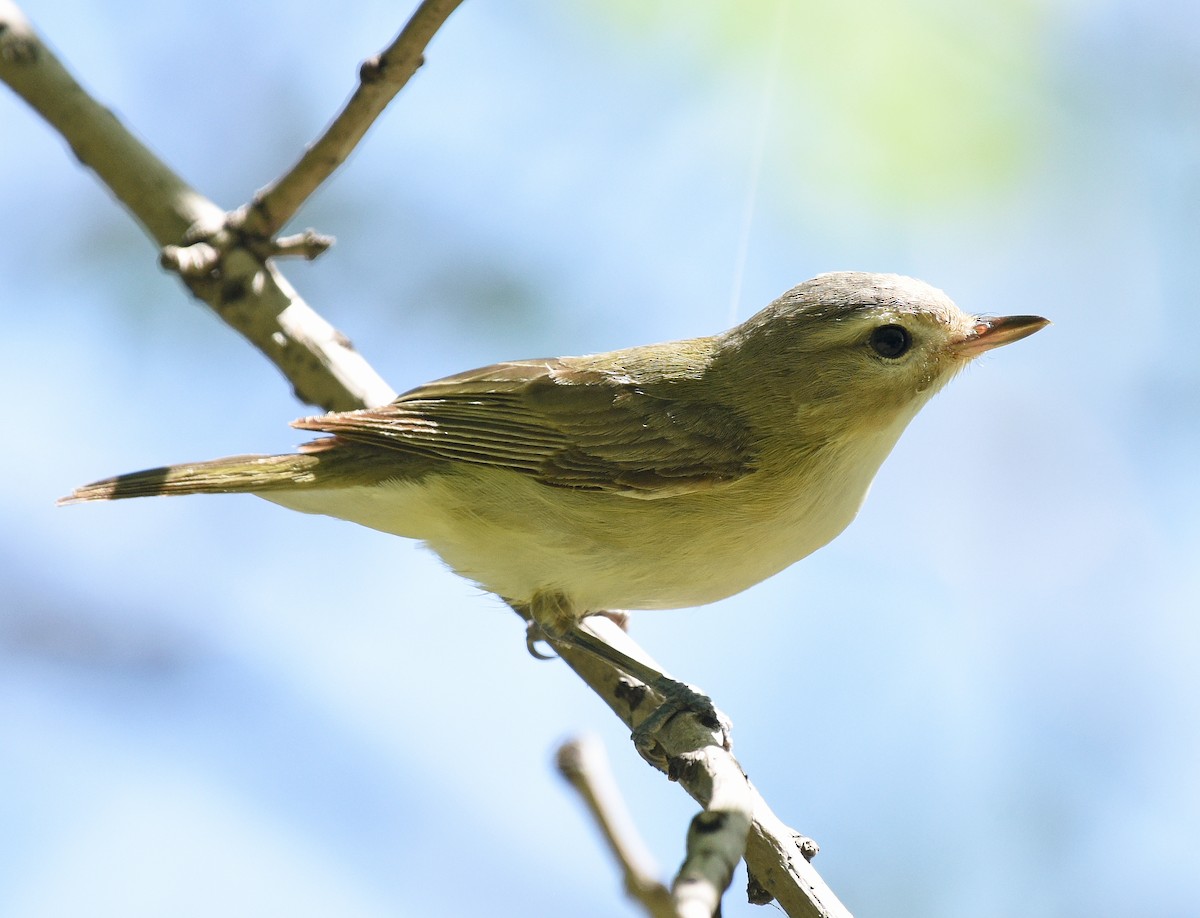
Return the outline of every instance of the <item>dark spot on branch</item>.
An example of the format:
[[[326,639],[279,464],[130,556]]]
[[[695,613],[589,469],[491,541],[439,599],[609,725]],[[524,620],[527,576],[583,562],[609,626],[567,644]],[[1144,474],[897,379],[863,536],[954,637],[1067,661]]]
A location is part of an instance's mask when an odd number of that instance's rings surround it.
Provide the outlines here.
[[[239,280],[235,280],[222,285],[220,293],[220,297],[223,304],[235,302],[245,297],[246,293],[246,287],[243,281]]]
[[[382,62],[381,57],[377,55],[364,60],[360,66],[359,77],[360,81],[364,84],[369,84],[381,81],[383,72]]]
[[[665,772],[669,781],[678,783],[690,770],[690,763],[681,757],[667,758],[667,767]]]
[[[748,871],[747,874],[747,899],[750,904],[755,905],[766,905],[773,901],[774,897],[758,879],[754,874]]]
[[[697,814],[692,823],[699,834],[712,834],[722,830],[728,822],[728,814],[722,812],[707,811]]]
[[[648,694],[648,688],[643,684],[623,677],[618,680],[614,695],[619,699],[625,702],[628,706],[630,713],[636,711],[644,702]]]

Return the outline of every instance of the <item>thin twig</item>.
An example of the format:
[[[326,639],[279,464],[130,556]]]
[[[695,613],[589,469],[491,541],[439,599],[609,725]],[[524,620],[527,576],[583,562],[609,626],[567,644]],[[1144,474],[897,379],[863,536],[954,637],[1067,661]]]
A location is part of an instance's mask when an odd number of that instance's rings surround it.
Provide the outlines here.
[[[270,241],[270,247],[267,257],[300,257],[306,260],[313,260],[329,248],[334,242],[333,237],[318,233],[310,228],[298,234],[276,237]]]
[[[562,744],[556,756],[556,764],[561,775],[579,795],[599,828],[606,843],[621,869],[626,891],[654,918],[678,918],[669,889],[657,879],[658,871],[651,856],[633,826],[633,821],[618,790],[601,743],[594,737],[576,737]]]
[[[364,62],[360,68],[359,85],[344,107],[318,139],[308,147],[294,166],[278,179],[257,192],[252,203],[231,216],[231,226],[253,237],[269,238],[279,231],[295,214],[312,193],[342,164],[392,99],[422,65],[424,50],[437,31],[463,0],[424,0],[389,47],[379,55]]]

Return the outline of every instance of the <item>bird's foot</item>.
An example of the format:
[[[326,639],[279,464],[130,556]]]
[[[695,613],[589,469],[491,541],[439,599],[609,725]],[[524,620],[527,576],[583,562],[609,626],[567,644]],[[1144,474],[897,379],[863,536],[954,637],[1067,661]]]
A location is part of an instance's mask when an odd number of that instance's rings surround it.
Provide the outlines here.
[[[554,646],[573,647],[607,662],[639,683],[638,700],[631,705],[631,712],[640,709],[643,704],[657,704],[646,717],[638,721],[633,731],[633,739],[640,753],[648,762],[671,776],[680,760],[670,750],[693,750],[714,744],[728,751],[731,747],[731,722],[714,705],[711,698],[696,688],[666,675],[655,666],[632,657],[582,627],[575,627],[570,632],[551,640]]]
[[[731,749],[731,721],[714,705],[711,698],[695,687],[662,675],[648,686],[663,701],[633,729],[632,737],[636,747],[644,759],[667,774],[673,780],[679,776],[674,773],[675,760],[670,753],[670,748],[696,749],[706,745],[717,745],[727,751]],[[666,735],[668,731],[675,735],[667,742]],[[679,730],[685,731],[686,737],[675,734]]]
[[[675,760],[670,753],[670,749],[693,749],[714,744],[730,750],[731,723],[715,706],[710,698],[696,688],[667,676],[655,666],[632,657],[583,627],[574,608],[566,598],[556,593],[538,593],[525,608],[530,621],[526,634],[526,644],[531,654],[540,659],[548,658],[536,645],[543,643],[556,650],[574,648],[610,664],[644,686],[639,693],[645,701],[663,699],[634,729],[633,738],[640,753],[649,762],[671,776]],[[623,617],[607,616],[623,626]]]

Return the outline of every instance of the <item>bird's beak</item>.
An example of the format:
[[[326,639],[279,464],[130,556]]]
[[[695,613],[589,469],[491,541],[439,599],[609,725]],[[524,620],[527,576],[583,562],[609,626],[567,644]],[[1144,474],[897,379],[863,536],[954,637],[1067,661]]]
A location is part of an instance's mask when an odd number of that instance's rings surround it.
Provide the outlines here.
[[[953,350],[961,357],[972,358],[994,348],[1014,342],[1033,334],[1049,324],[1049,320],[1039,316],[1008,316],[1006,317],[981,317],[977,319],[971,331],[964,337],[952,345]]]

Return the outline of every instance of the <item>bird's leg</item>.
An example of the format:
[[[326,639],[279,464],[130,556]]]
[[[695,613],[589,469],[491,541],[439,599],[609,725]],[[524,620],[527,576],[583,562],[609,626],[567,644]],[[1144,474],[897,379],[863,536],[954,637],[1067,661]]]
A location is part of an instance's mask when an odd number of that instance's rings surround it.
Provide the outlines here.
[[[538,642],[580,649],[613,665],[651,687],[661,680],[667,679],[664,673],[618,650],[599,637],[581,628],[582,617],[568,598],[559,592],[537,592],[524,608],[529,612],[530,620],[526,638],[527,647],[532,655],[541,659],[550,658],[535,647]],[[594,613],[611,617],[607,613]]]
[[[530,655],[540,660],[554,659],[554,655],[545,653],[537,648],[538,643],[551,643],[555,640],[562,642],[563,638],[578,630],[579,619],[575,614],[571,605],[559,594],[542,594],[538,593],[530,604],[509,603],[519,610],[523,609],[528,615],[526,634],[526,646]],[[630,616],[628,612],[607,610],[588,614],[607,618],[622,630],[627,633]]]
[[[653,666],[642,662],[614,647],[601,638],[582,627],[582,620],[567,597],[555,592],[536,594],[525,608],[530,614],[530,625],[527,631],[527,645],[533,655],[545,658],[534,646],[540,640],[555,648],[576,648],[608,663],[643,683],[663,699],[663,703],[634,730],[634,737],[640,749],[652,740],[652,734],[663,727],[667,721],[681,713],[692,713],[706,729],[723,731],[728,746],[728,723],[717,710],[709,697],[693,687],[667,675]]]
[[[537,592],[529,603],[510,603],[519,610],[524,610],[528,615],[526,634],[526,646],[529,653],[537,659],[542,660],[554,659],[554,655],[545,653],[538,649],[537,643],[545,643],[552,647],[556,641],[562,643],[562,637],[577,628],[578,618],[574,611],[574,607],[563,594],[555,592]]]

